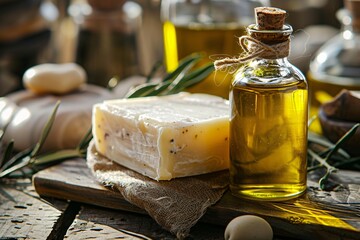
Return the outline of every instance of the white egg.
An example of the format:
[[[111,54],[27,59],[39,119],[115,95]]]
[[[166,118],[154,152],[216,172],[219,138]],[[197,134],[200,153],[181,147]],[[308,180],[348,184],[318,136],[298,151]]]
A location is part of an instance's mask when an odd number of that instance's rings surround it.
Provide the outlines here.
[[[273,231],[269,223],[264,219],[260,217],[252,215],[244,215],[235,218],[228,224],[225,230],[225,240],[273,240]]]

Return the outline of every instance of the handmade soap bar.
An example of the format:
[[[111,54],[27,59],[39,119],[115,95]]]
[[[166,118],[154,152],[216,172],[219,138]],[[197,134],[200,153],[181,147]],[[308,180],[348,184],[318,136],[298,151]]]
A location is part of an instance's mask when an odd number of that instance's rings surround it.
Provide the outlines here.
[[[99,153],[124,166],[156,180],[169,180],[173,178],[196,175],[227,169],[229,164],[228,145],[229,122],[228,115],[229,110],[227,101],[216,96],[201,94],[180,93],[176,95],[130,99],[112,100],[95,105],[93,109],[93,134],[96,148]]]

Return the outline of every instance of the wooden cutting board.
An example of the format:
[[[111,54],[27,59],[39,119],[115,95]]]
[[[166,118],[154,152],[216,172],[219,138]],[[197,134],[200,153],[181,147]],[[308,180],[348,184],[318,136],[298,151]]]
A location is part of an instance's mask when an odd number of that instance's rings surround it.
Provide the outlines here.
[[[296,239],[360,239],[360,172],[341,171],[336,175],[343,184],[337,191],[327,192],[318,190],[316,182],[308,179],[308,192],[299,198],[283,202],[258,202],[245,200],[234,197],[228,191],[218,203],[210,207],[200,221],[221,225],[225,225],[234,217],[246,214],[253,214],[265,218],[272,226],[275,234],[282,237]],[[37,192],[42,196],[52,197],[86,203],[108,208],[117,209],[145,214],[146,212],[123,199],[120,193],[109,189],[97,183],[87,166],[84,159],[73,159],[36,173],[33,178],[33,183]]]

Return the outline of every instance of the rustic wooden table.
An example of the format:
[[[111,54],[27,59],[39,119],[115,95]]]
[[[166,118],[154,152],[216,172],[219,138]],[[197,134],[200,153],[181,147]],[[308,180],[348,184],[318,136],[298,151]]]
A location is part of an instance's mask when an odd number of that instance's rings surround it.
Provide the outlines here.
[[[147,215],[118,210],[109,209],[72,201],[59,200],[54,198],[40,197],[34,188],[30,179],[7,179],[0,182],[0,239],[106,239],[175,239],[175,237],[168,232],[164,230],[153,220]],[[189,239],[223,239],[224,227],[199,222],[193,227]]]
[[[0,179],[0,239],[168,239],[176,239],[174,235],[164,230],[141,209],[136,207],[125,201],[119,193],[109,190],[95,181],[83,159],[73,159],[39,172],[31,179]],[[234,217],[245,214],[254,214],[262,216],[270,222],[276,235],[275,239],[330,239],[360,239],[360,172],[345,171],[339,174],[344,189],[331,192],[317,191],[310,178],[308,182],[308,194],[292,201],[273,203],[240,201],[227,192],[219,202],[209,208],[203,218],[192,228],[188,239],[223,239],[226,224]]]

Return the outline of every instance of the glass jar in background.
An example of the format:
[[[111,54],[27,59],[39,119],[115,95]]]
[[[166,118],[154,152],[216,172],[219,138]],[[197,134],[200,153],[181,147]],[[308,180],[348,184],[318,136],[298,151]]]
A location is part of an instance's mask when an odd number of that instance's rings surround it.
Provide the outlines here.
[[[161,0],[136,0],[141,6],[143,11],[142,14],[142,23],[140,31],[141,50],[142,50],[141,54],[142,66],[141,72],[148,75],[156,64],[162,61],[164,55],[163,52],[163,47],[162,24],[160,18],[160,8]]]
[[[347,9],[338,11],[337,15],[343,26],[342,31],[323,45],[314,56],[310,63],[308,75],[310,95],[310,113],[313,115],[317,113],[320,105],[333,97],[343,89],[356,90],[360,90],[360,6],[360,1],[348,0],[344,0],[346,8]]]
[[[140,73],[141,65],[141,49],[139,45],[139,29],[141,24],[142,10],[141,6],[135,2],[122,0],[118,1],[110,1],[92,0],[90,1],[75,1],[69,8],[69,13],[76,23],[77,33],[75,51],[75,61],[82,66],[86,70],[88,77],[88,82],[97,85],[106,87],[109,81],[112,77],[116,76],[122,79],[129,76]]]
[[[246,26],[249,25],[254,17],[253,8],[266,5],[268,1],[235,0],[162,0],[161,7],[161,16],[163,24],[164,45],[165,61],[168,71],[174,70],[178,65],[178,61],[188,55],[195,52],[201,52],[205,54],[205,61],[213,61],[209,58],[215,59],[218,57],[233,57],[241,53],[241,49],[236,38],[244,35]],[[212,94],[227,98],[229,93],[229,87],[232,76],[227,72],[216,72],[200,83],[190,89],[190,92],[200,92]]]
[[[53,61],[52,42],[53,37],[52,26],[57,17],[57,9],[51,2],[44,0],[14,0],[12,1],[0,1],[0,97],[16,90],[23,89],[22,81],[22,77],[24,73],[28,68],[41,63]]]

